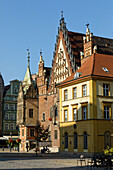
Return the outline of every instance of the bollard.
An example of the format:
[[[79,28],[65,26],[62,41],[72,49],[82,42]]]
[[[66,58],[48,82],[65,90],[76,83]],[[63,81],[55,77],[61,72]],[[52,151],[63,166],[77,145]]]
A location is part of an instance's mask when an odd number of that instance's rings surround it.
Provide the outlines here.
[[[2,151],[4,151],[4,147],[2,147]]]

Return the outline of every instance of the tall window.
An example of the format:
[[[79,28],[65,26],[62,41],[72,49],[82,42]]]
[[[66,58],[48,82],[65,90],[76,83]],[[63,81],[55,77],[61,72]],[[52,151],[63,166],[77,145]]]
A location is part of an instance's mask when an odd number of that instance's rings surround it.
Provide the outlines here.
[[[9,104],[5,104],[5,110],[9,110]]]
[[[58,131],[56,130],[54,130],[54,139],[57,139],[58,137]]]
[[[110,108],[109,106],[104,106],[104,119],[109,119],[110,117],[110,112],[109,114]]]
[[[29,109],[29,117],[32,118],[33,118],[33,109]]]
[[[11,114],[11,120],[14,120],[14,114]]]
[[[77,149],[77,133],[75,131],[74,136],[74,149]]]
[[[8,130],[9,128],[9,127],[8,123],[5,123],[5,130]]]
[[[11,104],[11,110],[15,110],[15,105],[13,104]]]
[[[67,110],[64,110],[64,119],[66,123],[67,121]]]
[[[68,98],[68,91],[66,90],[64,90],[64,100],[67,100]]]
[[[109,85],[107,84],[103,84],[103,95],[105,96],[109,96]]]
[[[83,116],[83,120],[86,120],[87,118],[87,106],[83,106],[82,108]]]
[[[14,124],[12,122],[10,125],[10,129],[13,130],[14,130]]]
[[[73,88],[73,98],[75,99],[77,96],[77,88],[75,88],[77,87]]]
[[[77,108],[74,108],[73,111],[73,118],[75,122],[77,119]]]
[[[5,120],[8,120],[9,118],[9,114],[7,112],[5,115]]]
[[[65,147],[67,150],[68,146],[68,133],[66,131],[65,136]]]
[[[82,88],[83,93],[83,97],[84,96],[88,95],[86,93],[87,88],[86,90],[86,85],[84,85],[82,86],[83,90]]]
[[[30,129],[30,136],[33,137],[34,137],[34,129]]]
[[[83,136],[84,138],[84,149],[88,149],[88,140],[87,137],[88,139],[87,134],[85,131]]]
[[[55,117],[58,116],[58,110],[56,106],[55,111]]]
[[[45,121],[45,113],[43,113],[42,120],[43,121]]]
[[[22,136],[24,136],[24,129],[22,129]]]

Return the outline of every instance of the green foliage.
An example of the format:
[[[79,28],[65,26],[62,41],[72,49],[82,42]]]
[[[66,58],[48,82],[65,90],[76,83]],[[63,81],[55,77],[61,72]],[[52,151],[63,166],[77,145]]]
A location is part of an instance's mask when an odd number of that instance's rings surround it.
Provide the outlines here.
[[[41,127],[41,123],[38,121],[37,120],[37,124],[35,128],[36,135],[35,136],[35,140],[38,142],[47,140],[47,139],[49,135],[49,127],[45,128],[44,128],[43,124]]]
[[[105,150],[104,149],[104,154],[107,155],[113,155],[113,148],[112,148],[108,146],[107,146]]]

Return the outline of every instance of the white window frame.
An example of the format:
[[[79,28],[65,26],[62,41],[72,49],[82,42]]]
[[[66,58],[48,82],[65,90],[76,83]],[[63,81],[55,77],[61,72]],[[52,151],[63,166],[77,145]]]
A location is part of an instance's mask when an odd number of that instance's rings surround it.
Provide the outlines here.
[[[9,110],[9,104],[5,104],[5,110]]]
[[[87,106],[84,106],[82,107],[83,111],[83,120],[86,120],[87,118]]]
[[[15,104],[11,104],[11,110],[15,110]]]
[[[10,124],[10,128],[11,130],[14,130],[14,123],[12,123]],[[12,125],[13,125],[13,126]],[[13,128],[12,127],[13,127]]]
[[[9,120],[9,114],[7,113],[5,113],[5,120]]]
[[[82,86],[83,88],[83,96],[84,98],[87,94],[87,88],[86,84]]]
[[[7,123],[4,124],[4,129],[7,130],[9,129],[9,124]],[[6,127],[7,124],[7,129]]]
[[[77,108],[73,108],[73,118],[75,122],[77,119]]]
[[[105,96],[109,96],[109,84],[103,84],[103,95]]]
[[[75,99],[77,96],[77,87],[74,87],[73,90],[73,98]]]
[[[13,120],[14,120],[14,114],[11,114],[10,119]]]
[[[67,110],[64,110],[64,121],[67,122]]]
[[[108,106],[104,106],[104,119],[105,119],[109,120],[110,118],[110,107]]]

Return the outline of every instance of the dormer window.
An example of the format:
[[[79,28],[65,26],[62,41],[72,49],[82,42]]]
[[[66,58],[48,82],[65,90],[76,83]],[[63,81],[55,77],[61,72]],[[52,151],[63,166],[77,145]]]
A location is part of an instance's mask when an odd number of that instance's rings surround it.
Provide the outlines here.
[[[109,71],[106,67],[102,67],[102,68],[105,72],[109,72]]]

